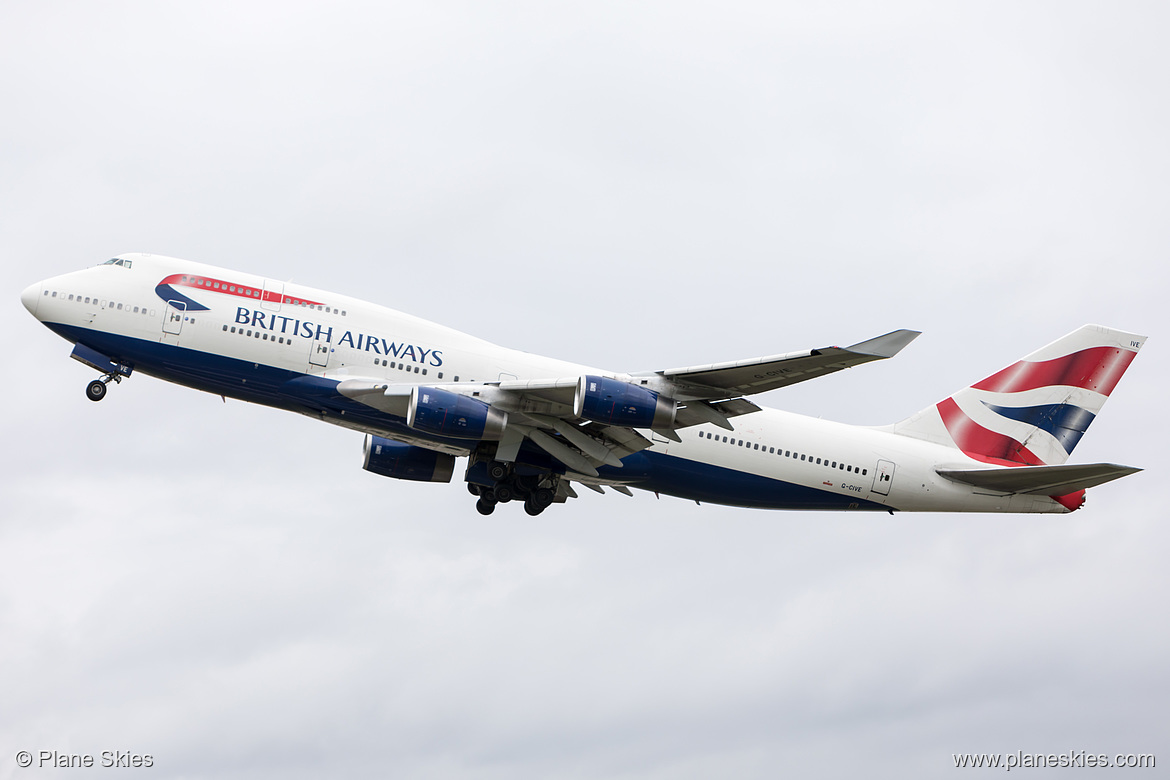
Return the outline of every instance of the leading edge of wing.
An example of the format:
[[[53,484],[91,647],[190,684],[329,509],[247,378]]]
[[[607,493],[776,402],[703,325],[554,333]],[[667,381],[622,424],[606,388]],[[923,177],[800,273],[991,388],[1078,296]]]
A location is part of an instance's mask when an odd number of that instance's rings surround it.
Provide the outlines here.
[[[880,336],[845,347],[829,347],[798,352],[653,372],[692,390],[688,395],[699,398],[726,397],[730,394],[754,394],[794,384],[868,362],[892,357],[920,335],[919,331],[899,329]],[[716,392],[704,392],[705,388]]]

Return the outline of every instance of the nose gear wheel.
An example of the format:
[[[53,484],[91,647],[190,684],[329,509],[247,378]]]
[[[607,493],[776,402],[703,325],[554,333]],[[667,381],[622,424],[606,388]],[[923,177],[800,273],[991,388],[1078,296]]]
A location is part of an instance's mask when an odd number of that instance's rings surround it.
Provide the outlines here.
[[[86,388],[86,395],[88,399],[95,402],[100,401],[106,396],[108,389],[108,384],[111,380],[117,383],[121,381],[122,376],[115,373],[110,373],[105,375],[100,379],[94,380],[89,383]]]

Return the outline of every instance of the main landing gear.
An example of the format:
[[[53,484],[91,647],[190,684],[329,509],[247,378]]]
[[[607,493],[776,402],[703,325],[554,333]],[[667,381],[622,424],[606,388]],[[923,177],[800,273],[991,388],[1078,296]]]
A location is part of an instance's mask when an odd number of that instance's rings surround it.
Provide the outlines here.
[[[476,510],[483,515],[489,515],[494,512],[497,504],[519,500],[523,502],[525,512],[531,516],[538,516],[555,501],[557,476],[551,474],[537,475],[517,475],[512,473],[506,464],[497,461],[488,465],[488,474],[495,483],[490,487],[470,482],[467,483],[468,491],[477,497]]]
[[[117,383],[121,381],[122,375],[111,373],[105,375],[100,379],[94,380],[87,385],[86,392],[86,396],[92,401],[100,401],[106,396],[108,389],[108,384],[111,380]]]

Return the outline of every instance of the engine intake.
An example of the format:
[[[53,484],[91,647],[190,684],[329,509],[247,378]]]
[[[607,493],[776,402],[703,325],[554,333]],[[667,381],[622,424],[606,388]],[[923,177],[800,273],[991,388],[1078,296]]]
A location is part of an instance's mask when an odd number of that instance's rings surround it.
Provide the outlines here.
[[[435,435],[464,439],[499,441],[507,424],[507,414],[480,400],[445,390],[429,387],[414,387],[411,391],[407,415],[407,425],[414,429]]]
[[[574,412],[578,417],[597,422],[639,428],[671,428],[674,422],[678,402],[662,397],[659,393],[640,386],[605,377],[586,375],[579,380],[574,403]]]
[[[406,480],[432,482],[450,482],[454,471],[456,456],[376,436],[367,435],[364,445],[364,456],[363,469],[382,476]]]

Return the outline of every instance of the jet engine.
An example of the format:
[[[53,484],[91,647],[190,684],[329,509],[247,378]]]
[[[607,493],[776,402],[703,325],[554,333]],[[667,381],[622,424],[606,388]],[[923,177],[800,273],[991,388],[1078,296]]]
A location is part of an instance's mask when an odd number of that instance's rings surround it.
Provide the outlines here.
[[[364,457],[363,468],[375,474],[405,480],[435,482],[450,482],[454,471],[456,456],[376,436],[367,435],[364,445]]]
[[[407,423],[411,428],[434,435],[463,439],[499,441],[507,424],[507,414],[478,399],[441,389],[429,387],[414,387],[411,391],[407,415]]]
[[[574,401],[574,411],[577,416],[595,422],[639,428],[670,428],[673,424],[677,408],[676,402],[646,388],[609,378],[586,375],[579,380]]]

